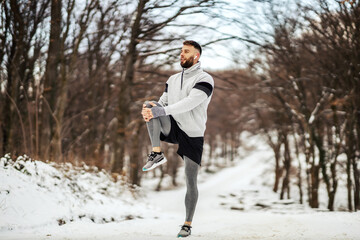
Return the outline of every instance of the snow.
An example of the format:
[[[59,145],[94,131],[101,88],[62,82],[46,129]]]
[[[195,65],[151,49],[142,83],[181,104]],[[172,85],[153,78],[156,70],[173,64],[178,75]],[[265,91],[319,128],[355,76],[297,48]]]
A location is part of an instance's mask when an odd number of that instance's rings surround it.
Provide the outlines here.
[[[106,172],[87,167],[76,168],[70,165],[60,165],[27,160],[23,157],[14,162],[7,157],[0,159],[0,239],[103,239],[150,240],[175,239],[183,221],[185,212],[184,201],[185,189],[183,183],[180,188],[158,192],[153,191],[153,184],[144,183],[142,188],[134,189],[120,180],[114,182]],[[360,240],[360,213],[336,212],[329,212],[324,209],[315,210],[297,203],[296,199],[279,200],[279,196],[271,191],[272,175],[269,171],[273,163],[272,152],[262,143],[261,147],[245,154],[231,166],[213,174],[207,174],[202,168],[199,177],[199,199],[194,218],[191,239],[221,240],[244,239],[287,239]],[[152,175],[145,175],[143,181],[148,181]],[[179,175],[179,181],[183,181],[183,175]],[[259,139],[251,139],[259,144]]]
[[[138,207],[133,207],[135,198],[131,195],[136,194],[137,189],[131,190],[123,181],[113,182],[110,177],[106,172],[97,170],[96,168],[92,169],[86,166],[77,169],[69,165],[58,166],[44,163],[39,161],[27,161],[22,157],[18,158],[16,162],[13,162],[6,157],[0,159],[0,179],[1,183],[0,194],[0,206],[1,210],[0,221],[0,237],[3,232],[9,231],[14,232],[23,229],[41,228],[45,226],[54,224],[59,225],[83,219],[86,221],[92,221],[96,223],[102,223],[114,221],[124,221],[125,219],[134,218],[143,214]],[[145,203],[140,203],[138,205],[145,209]]]

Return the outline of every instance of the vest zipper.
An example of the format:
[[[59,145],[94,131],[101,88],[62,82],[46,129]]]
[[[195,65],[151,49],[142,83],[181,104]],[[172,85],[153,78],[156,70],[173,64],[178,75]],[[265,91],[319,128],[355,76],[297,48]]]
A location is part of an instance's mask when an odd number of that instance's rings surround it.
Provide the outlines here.
[[[183,67],[181,78],[181,89],[182,91],[183,79],[184,69]]]

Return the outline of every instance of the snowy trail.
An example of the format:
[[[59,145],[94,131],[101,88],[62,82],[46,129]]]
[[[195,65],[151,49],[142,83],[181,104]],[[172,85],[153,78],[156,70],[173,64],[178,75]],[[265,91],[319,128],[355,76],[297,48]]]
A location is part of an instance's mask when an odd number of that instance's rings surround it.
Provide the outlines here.
[[[245,159],[238,165],[221,171],[199,185],[199,199],[193,223],[193,234],[190,239],[218,240],[263,239],[285,240],[296,239],[351,240],[360,240],[360,215],[345,213],[329,213],[313,212],[297,214],[276,214],[269,212],[245,212],[228,210],[220,206],[220,200],[219,195],[234,190],[249,188],[252,179],[260,176],[265,164],[259,166],[258,158],[262,158],[262,153],[258,152]],[[111,234],[106,238],[97,237],[100,239],[107,239],[111,240],[120,239],[137,240],[146,239],[151,240],[174,239],[179,229],[179,225],[183,223],[185,210],[184,203],[185,188],[169,191],[157,193],[153,192],[148,195],[149,201],[154,208],[158,209],[159,219],[128,221],[122,224],[114,224],[114,226],[104,226]]]
[[[220,171],[199,184],[199,199],[193,222],[192,236],[188,239],[211,240],[245,240],[249,239],[290,240],[306,239],[327,240],[360,240],[360,213],[335,212],[335,213],[310,211],[290,212],[257,211],[241,211],[231,210],[227,207],[222,206],[221,203],[233,200],[226,197],[229,193],[239,194],[244,192],[244,196],[249,193],[241,191],[250,189],[254,186],[261,190],[261,186],[257,186],[253,179],[260,179],[264,169],[268,165],[264,164],[268,159],[263,158],[267,156],[262,151],[258,151],[240,161],[238,165]],[[73,239],[130,240],[155,240],[176,239],[176,235],[179,230],[179,226],[183,223],[185,212],[184,202],[185,188],[160,192],[149,192],[147,200],[151,208],[148,212],[144,213],[144,219],[136,219],[118,223],[96,224],[89,221],[77,221],[60,226],[52,225],[29,229],[18,230],[14,232],[0,233],[0,239],[22,239],[26,240],[39,239]]]
[[[199,217],[198,215],[207,217],[210,212],[217,211],[223,211],[223,209],[219,208],[218,195],[226,191],[228,191],[239,186],[244,186],[249,185],[249,181],[259,174],[259,169],[261,172],[261,168],[256,169],[257,161],[252,161],[253,155],[250,160],[245,160],[237,166],[225,169],[203,183],[199,183],[199,198],[195,215],[195,220]],[[152,205],[166,212],[171,212],[174,214],[181,214],[183,219],[183,214],[185,210],[184,206],[184,198],[186,189],[182,188],[177,190],[157,193],[152,193],[150,196]],[[254,169],[250,172],[248,169]]]
[[[360,214],[315,212],[296,214],[276,214],[269,212],[243,212],[227,210],[220,206],[220,202],[219,195],[241,189],[248,189],[253,179],[261,176],[265,164],[259,165],[258,158],[263,158],[261,151],[243,160],[239,165],[221,171],[207,181],[199,185],[199,199],[193,223],[193,234],[191,239],[224,239],[229,240],[236,239],[275,239],[279,240],[286,239],[321,239],[328,240],[333,239],[344,240],[348,239],[356,240],[360,239]],[[152,194],[151,201],[157,207],[171,216],[171,227],[168,221],[158,223],[169,231],[164,232],[161,228],[148,230],[154,234],[153,238],[148,235],[142,235],[143,239],[172,239],[178,230],[177,226],[184,217],[184,199],[185,189],[179,190]],[[141,239],[139,238],[128,238],[131,239]]]

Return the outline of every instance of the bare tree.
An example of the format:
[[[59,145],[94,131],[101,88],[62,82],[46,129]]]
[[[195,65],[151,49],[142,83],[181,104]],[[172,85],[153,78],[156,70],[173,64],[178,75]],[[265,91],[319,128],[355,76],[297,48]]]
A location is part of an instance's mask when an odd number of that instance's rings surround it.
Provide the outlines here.
[[[30,1],[28,4],[21,1],[2,1],[1,6],[4,14],[1,14],[2,21],[6,24],[1,26],[4,34],[1,41],[3,47],[1,57],[2,78],[1,84],[4,88],[2,100],[4,103],[1,110],[3,118],[2,123],[2,152],[20,153],[24,151],[29,154],[34,153],[33,139],[32,99],[32,95],[34,86],[34,74],[36,62],[41,54],[41,50],[44,43],[41,33],[37,31],[43,24],[48,15],[49,0],[43,1]],[[17,146],[21,147],[24,150],[20,150]]]
[[[274,28],[273,34],[268,34],[267,37],[272,36],[274,41],[269,41],[260,48],[269,56],[264,61],[263,70],[267,68],[267,74],[263,75],[265,91],[269,89],[285,111],[291,121],[292,128],[302,137],[298,142],[306,160],[307,168],[308,199],[311,207],[319,207],[318,192],[322,176],[329,197],[328,208],[333,211],[335,195],[338,186],[337,179],[338,156],[344,151],[347,155],[347,165],[349,204],[349,209],[352,210],[351,201],[351,195],[352,181],[358,182],[358,174],[357,161],[355,156],[357,140],[355,136],[357,122],[353,116],[357,105],[354,100],[353,91],[358,87],[353,80],[359,77],[347,68],[354,65],[357,61],[357,56],[349,57],[357,50],[357,45],[352,41],[357,31],[349,25],[355,26],[358,4],[340,5],[334,9],[330,9],[329,1],[319,1],[318,6],[298,6],[299,14],[296,18],[277,12],[272,6],[271,24]],[[359,193],[355,182],[354,193],[354,204],[357,205]],[[267,104],[273,104],[267,99]],[[313,20],[316,15],[318,20]],[[354,171],[354,176],[349,175]],[[351,51],[346,51],[350,47]]]

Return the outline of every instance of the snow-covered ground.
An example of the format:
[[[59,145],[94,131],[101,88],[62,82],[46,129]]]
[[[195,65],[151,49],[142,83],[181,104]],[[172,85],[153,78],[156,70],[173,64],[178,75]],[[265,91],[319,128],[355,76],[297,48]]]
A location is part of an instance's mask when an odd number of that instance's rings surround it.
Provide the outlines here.
[[[176,189],[159,192],[152,191],[151,184],[143,184],[143,189],[132,189],[121,181],[113,182],[105,172],[96,169],[76,168],[68,165],[57,166],[36,161],[25,161],[20,158],[15,163],[3,157],[0,162],[0,239],[103,239],[150,240],[175,239],[184,218],[184,197],[186,189],[182,187]],[[290,200],[279,201],[278,194],[273,193],[270,187],[263,183],[273,180],[269,174],[265,174],[272,165],[272,153],[264,146],[246,155],[233,166],[211,175],[200,172],[199,180],[199,199],[194,219],[191,239],[217,240],[246,239],[288,239],[360,240],[360,213],[336,212],[328,212],[324,209],[314,210]]]

